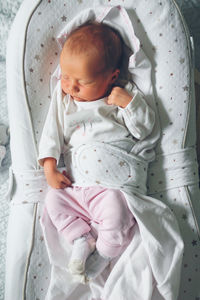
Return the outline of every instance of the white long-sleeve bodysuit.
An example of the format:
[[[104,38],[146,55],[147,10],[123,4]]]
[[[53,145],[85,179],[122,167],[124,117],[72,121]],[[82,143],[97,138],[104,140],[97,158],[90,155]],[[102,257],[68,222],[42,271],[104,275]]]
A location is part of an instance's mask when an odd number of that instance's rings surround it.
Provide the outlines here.
[[[52,101],[46,120],[39,146],[39,160],[42,165],[43,163],[42,159],[46,157],[52,157],[59,161],[60,154],[63,153],[65,164],[68,165],[66,153],[71,149],[92,142],[101,142],[114,145],[128,152],[134,152],[134,146],[137,142],[137,140],[142,140],[152,132],[155,120],[154,112],[147,104],[139,91],[135,89],[133,98],[126,108],[121,108],[114,105],[107,105],[107,98],[103,98],[98,100],[87,102],[81,102],[73,100],[68,94],[63,99],[61,88],[59,82],[53,97]]]

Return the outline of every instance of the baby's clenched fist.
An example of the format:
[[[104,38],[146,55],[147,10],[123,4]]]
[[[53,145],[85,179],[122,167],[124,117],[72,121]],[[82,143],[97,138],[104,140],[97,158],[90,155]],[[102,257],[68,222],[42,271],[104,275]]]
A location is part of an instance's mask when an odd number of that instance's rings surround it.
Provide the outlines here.
[[[130,103],[133,97],[124,89],[120,87],[117,86],[113,88],[109,96],[108,95],[107,103],[110,105],[115,105],[124,108]]]

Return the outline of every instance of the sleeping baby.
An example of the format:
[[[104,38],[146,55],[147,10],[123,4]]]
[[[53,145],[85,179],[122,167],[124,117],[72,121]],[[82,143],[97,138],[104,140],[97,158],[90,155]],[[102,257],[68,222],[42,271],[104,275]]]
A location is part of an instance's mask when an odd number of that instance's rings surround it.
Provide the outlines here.
[[[142,95],[135,87],[131,93],[117,84],[120,73],[120,67],[123,55],[123,42],[118,32],[106,24],[94,22],[87,22],[74,30],[70,33],[63,47],[60,57],[61,78],[54,93],[41,138],[39,149],[39,162],[43,167],[49,187],[45,202],[46,210],[53,224],[57,230],[72,246],[72,252],[68,267],[69,271],[82,282],[86,282],[98,276],[105,268],[113,258],[120,256],[129,244],[133,237],[136,220],[129,208],[123,192],[123,185],[127,183],[140,195],[142,190],[138,184],[134,184],[133,172],[130,172],[127,161],[125,157],[134,157],[134,163],[130,165],[141,178],[141,183],[146,175],[146,168],[145,155],[140,157],[140,153],[136,153],[135,146],[139,140],[143,140],[152,132],[155,122],[155,114]],[[64,157],[66,171],[60,172],[57,167],[61,153]],[[98,225],[98,235],[94,236],[91,223]],[[84,154],[78,156],[80,149],[84,149]],[[115,168],[117,157],[118,169]],[[107,177],[107,185],[103,183]],[[147,147],[150,153],[152,147]],[[142,171],[136,171],[139,166]],[[94,145],[92,148],[86,145]],[[111,163],[114,158],[115,163]],[[106,158],[104,154],[106,150]]]

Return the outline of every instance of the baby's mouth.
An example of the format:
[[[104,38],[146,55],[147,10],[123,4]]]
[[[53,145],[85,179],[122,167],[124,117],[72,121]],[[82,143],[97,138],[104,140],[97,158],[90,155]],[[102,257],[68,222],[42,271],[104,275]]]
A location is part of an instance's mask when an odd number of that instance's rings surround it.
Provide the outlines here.
[[[72,98],[77,101],[87,101],[79,97],[71,95]]]

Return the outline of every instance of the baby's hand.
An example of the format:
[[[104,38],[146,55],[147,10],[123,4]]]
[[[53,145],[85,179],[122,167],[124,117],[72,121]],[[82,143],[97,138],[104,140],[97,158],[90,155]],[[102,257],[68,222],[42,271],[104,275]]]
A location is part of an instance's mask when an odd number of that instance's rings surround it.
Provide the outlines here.
[[[71,186],[71,182],[67,175],[65,171],[62,172],[64,173],[60,173],[58,170],[54,170],[54,171],[46,173],[46,178],[48,183],[52,188],[59,189],[63,189],[69,186]]]
[[[65,171],[62,173],[59,172],[56,167],[56,159],[52,157],[48,157],[44,159],[44,171],[46,178],[48,184],[53,188],[58,189],[62,189],[68,187],[66,186],[71,186],[71,182],[67,175]]]
[[[115,105],[124,108],[130,103],[133,97],[124,89],[120,87],[114,87],[111,92],[109,96],[108,95],[107,103],[111,105]]]

